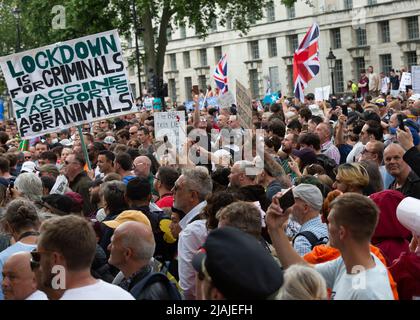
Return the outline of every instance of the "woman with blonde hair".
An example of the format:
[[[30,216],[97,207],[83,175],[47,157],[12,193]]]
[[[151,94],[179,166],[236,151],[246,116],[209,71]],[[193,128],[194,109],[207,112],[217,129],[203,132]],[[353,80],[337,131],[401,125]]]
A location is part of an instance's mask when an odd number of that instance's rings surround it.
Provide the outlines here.
[[[369,176],[367,170],[363,166],[358,163],[346,163],[339,166],[337,171],[336,180],[333,185],[333,188],[338,190],[344,193],[349,192],[353,192],[357,193],[362,194],[364,189],[369,183]]]
[[[314,268],[303,265],[296,264],[289,267],[284,274],[284,282],[278,294],[277,298],[281,300],[327,300],[327,289],[325,280]]]

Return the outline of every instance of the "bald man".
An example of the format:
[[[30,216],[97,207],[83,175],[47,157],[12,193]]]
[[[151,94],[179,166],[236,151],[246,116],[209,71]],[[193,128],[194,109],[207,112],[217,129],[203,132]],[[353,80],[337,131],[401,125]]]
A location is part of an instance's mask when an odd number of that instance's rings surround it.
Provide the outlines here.
[[[420,179],[414,171],[412,171],[410,166],[403,160],[403,156],[405,151],[400,144],[392,143],[385,149],[384,154],[384,160],[386,169],[390,175],[392,175],[395,179],[388,189],[396,190],[400,191],[406,196],[408,196],[420,199]]]
[[[4,266],[2,271],[3,275],[2,287],[5,300],[48,300],[46,294],[41,291],[37,290],[37,283],[34,272],[31,269],[31,252],[18,252],[9,257]]]
[[[315,130],[315,133],[319,136],[321,144],[321,153],[327,156],[335,161],[337,165],[340,164],[340,153],[338,149],[331,140],[332,134],[332,129],[330,125],[326,123],[322,123],[318,124]]]
[[[151,166],[151,160],[146,156],[140,156],[136,157],[133,163],[134,167],[134,172],[137,177],[149,178]]]
[[[123,223],[116,228],[112,237],[111,242],[108,248],[110,255],[108,262],[119,269],[120,273],[116,277],[116,279],[124,278],[118,285],[132,294],[138,300],[168,300],[169,296],[165,285],[159,281],[146,286],[139,292],[135,295],[135,287],[140,281],[154,272],[152,269],[152,260],[155,249],[155,242],[153,232],[150,226],[140,222],[129,221]],[[114,284],[117,284],[117,280],[114,280]]]

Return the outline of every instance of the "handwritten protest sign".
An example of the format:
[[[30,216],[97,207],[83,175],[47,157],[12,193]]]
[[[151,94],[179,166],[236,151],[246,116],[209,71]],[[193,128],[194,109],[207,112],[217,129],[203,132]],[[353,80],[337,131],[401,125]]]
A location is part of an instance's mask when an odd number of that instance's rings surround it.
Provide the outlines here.
[[[170,111],[166,112],[154,112],[154,124],[155,136],[156,140],[160,141],[164,141],[164,137],[167,136],[169,143],[179,148],[186,138],[186,132],[185,111]]]
[[[240,124],[242,128],[247,129],[252,129],[252,101],[251,96],[248,90],[236,79],[236,94],[237,108],[239,119]]]
[[[47,133],[106,118],[119,116],[138,111],[133,98],[126,70],[123,63],[123,55],[117,30],[110,31],[71,40],[0,58],[0,63],[14,106],[16,118],[20,135],[24,138],[31,138]]]
[[[404,72],[401,77],[400,85],[399,90],[401,92],[405,92],[406,90],[406,86],[408,86],[412,85],[412,81],[411,74],[412,73]]]
[[[235,104],[235,99],[233,95],[230,91],[229,91],[224,94],[217,97],[217,99],[219,106],[223,107],[227,107],[229,108],[233,105],[231,104]]]
[[[412,66],[412,87],[414,94],[420,94],[420,66]]]
[[[315,92],[314,90],[315,96],[315,101],[319,101],[328,100],[329,98],[330,91],[331,87],[329,86],[324,86],[326,87],[315,88]]]

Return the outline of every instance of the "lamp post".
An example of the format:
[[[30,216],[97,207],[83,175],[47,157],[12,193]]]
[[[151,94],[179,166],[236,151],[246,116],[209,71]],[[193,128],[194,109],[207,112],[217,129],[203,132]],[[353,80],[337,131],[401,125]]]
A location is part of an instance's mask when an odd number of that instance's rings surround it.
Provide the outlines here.
[[[138,31],[139,31],[138,27],[137,16],[135,0],[132,0],[132,11],[134,23],[135,39],[136,60],[137,67],[137,71],[139,86],[139,96],[141,100],[142,98],[142,94],[141,75],[140,56],[138,38]]]
[[[334,74],[336,62],[336,57],[333,53],[331,48],[330,47],[330,51],[326,59],[327,59],[328,66],[330,70],[331,74],[332,84],[332,95],[335,95],[335,89]]]
[[[21,41],[20,22],[20,16],[21,10],[17,7],[15,7],[12,11],[16,21],[16,27],[17,35],[15,52],[19,52],[20,50],[21,45]]]

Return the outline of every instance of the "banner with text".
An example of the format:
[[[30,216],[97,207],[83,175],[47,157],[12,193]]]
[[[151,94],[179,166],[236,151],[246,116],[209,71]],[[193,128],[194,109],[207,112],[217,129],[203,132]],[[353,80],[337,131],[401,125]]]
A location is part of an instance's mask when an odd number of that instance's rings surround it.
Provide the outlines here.
[[[250,94],[248,90],[236,79],[236,96],[237,110],[241,127],[245,129],[252,129],[252,99]]]
[[[109,31],[71,40],[0,58],[0,63],[14,106],[19,132],[22,138],[29,138],[90,122],[123,115],[137,111],[129,83],[127,73],[123,63],[123,57],[120,40],[116,30]]]
[[[185,142],[186,136],[186,132],[185,111],[170,111],[166,112],[156,112],[153,114],[154,118],[154,123],[155,137],[157,141],[162,141],[169,142],[173,146],[181,147],[181,143]],[[166,135],[166,139],[164,138]]]

